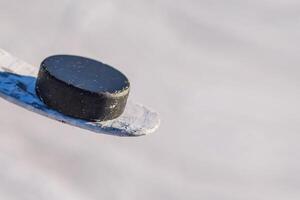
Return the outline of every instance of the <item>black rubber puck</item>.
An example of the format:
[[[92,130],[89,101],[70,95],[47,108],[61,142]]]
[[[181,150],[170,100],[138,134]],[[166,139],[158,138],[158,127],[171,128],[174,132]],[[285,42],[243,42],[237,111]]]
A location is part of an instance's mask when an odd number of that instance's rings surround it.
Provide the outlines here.
[[[101,121],[114,119],[121,115],[124,111],[129,93],[130,85],[128,80],[124,74],[110,66],[95,60],[78,56],[64,55],[55,55],[45,59],[41,64],[36,84],[36,91],[41,100],[48,106],[66,115],[91,121]]]

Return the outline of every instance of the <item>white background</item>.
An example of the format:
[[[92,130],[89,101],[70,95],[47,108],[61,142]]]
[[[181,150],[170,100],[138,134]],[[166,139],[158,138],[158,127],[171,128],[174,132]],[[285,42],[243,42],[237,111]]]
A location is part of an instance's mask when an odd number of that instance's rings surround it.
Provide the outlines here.
[[[51,1],[31,0],[0,0],[0,47],[38,67],[42,59],[52,54],[65,53],[92,57],[117,67],[130,78],[132,85],[130,98],[153,108],[161,114],[162,122],[159,131],[146,137],[124,138],[96,134],[60,123],[27,111],[1,99],[0,106],[0,199],[127,199],[142,199],[235,200],[300,199],[300,79],[300,2],[296,0],[205,0],[169,0],[161,1],[131,0],[101,0],[87,1],[55,0]]]

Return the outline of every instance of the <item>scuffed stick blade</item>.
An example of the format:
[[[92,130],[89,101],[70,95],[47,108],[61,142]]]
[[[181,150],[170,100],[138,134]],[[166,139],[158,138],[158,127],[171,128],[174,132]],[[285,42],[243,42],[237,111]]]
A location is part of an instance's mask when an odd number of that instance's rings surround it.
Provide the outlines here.
[[[113,120],[101,122],[92,122],[74,118],[64,115],[47,107],[37,96],[35,92],[35,85],[37,70],[38,68],[31,65],[23,61],[0,49],[0,96],[7,100],[31,111],[67,124],[71,125],[95,132],[117,136],[137,136],[146,135],[155,131],[159,126],[160,122],[159,115],[155,112],[140,104],[130,101],[129,101],[124,113],[118,118]]]

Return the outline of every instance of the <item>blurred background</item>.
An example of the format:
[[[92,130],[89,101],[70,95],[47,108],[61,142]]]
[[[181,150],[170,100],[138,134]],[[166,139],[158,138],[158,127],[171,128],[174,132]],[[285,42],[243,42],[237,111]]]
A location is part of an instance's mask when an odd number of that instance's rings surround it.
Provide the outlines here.
[[[280,199],[291,200],[300,198],[300,78],[300,38],[300,2],[295,0],[176,0],[147,1],[143,0],[94,0],[90,1],[70,0],[54,0],[50,1],[34,0],[23,1],[11,0],[0,0],[0,47],[37,67],[44,58],[52,54],[65,53],[91,57],[115,66],[129,76],[132,84],[130,98],[151,107],[160,113],[162,121],[160,129],[155,133],[148,136],[135,138],[122,138],[93,133],[57,122],[30,112],[0,99],[0,199],[110,199],[114,200],[159,199],[253,200]]]

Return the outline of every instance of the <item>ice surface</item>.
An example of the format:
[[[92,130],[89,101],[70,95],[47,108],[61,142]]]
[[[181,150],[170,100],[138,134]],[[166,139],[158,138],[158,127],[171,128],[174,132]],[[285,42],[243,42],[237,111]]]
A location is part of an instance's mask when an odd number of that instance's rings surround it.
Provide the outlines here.
[[[172,0],[161,0],[157,1],[141,0],[124,1],[120,0],[93,0],[87,1],[71,0],[34,1],[0,0],[0,47],[37,66],[48,55],[67,53],[92,57],[119,67],[132,81],[132,99],[154,108],[159,112],[163,121],[157,133],[145,137],[131,138],[108,137],[101,134],[87,134],[81,129],[68,126],[26,110],[0,99],[0,199],[39,199],[48,200],[53,199],[92,200],[96,199],[127,200],[181,199],[196,200],[300,200],[300,128],[299,124],[300,114],[300,64],[299,16],[300,1],[294,0]]]

